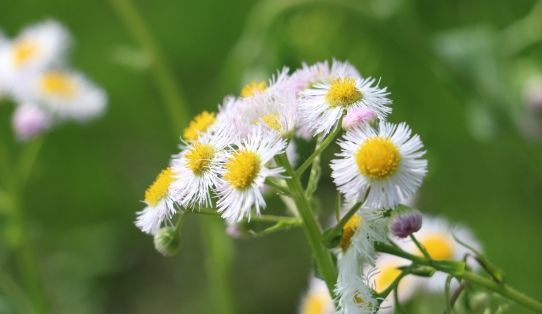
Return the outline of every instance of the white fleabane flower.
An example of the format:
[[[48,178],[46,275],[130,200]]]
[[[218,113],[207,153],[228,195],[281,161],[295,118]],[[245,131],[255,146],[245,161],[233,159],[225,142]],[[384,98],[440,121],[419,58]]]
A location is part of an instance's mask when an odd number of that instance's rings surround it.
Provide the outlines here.
[[[326,285],[324,281],[320,279],[316,278],[311,278],[309,288],[306,294],[303,298],[299,310],[299,314],[335,314],[334,304]]]
[[[342,75],[333,75],[334,78],[330,81],[318,82],[311,87],[301,92],[299,99],[300,121],[308,126],[313,136],[319,134],[325,134],[329,133],[346,111],[347,112],[353,108],[366,108],[372,110],[380,120],[384,120],[387,115],[391,112],[391,101],[388,97],[387,89],[378,87],[378,83],[372,78],[358,78],[349,76],[349,73],[340,73],[341,72],[348,72],[344,66],[336,70]]]
[[[9,85],[13,86],[18,85],[28,79],[28,75],[32,75],[36,71],[40,71],[52,65],[64,63],[65,55],[68,49],[70,42],[70,36],[64,27],[56,21],[46,21],[26,28],[13,40],[3,45],[2,49],[0,49],[0,76],[9,82]]]
[[[389,123],[381,122],[377,129],[361,126],[348,131],[339,143],[342,151],[337,155],[339,159],[332,160],[331,165],[334,182],[347,201],[352,202],[363,201],[364,196],[368,194],[363,206],[370,208],[392,208],[411,196],[417,191],[427,171],[427,161],[421,157],[425,154],[422,143],[418,135],[413,135],[407,125],[403,123],[396,125]]]
[[[192,142],[177,156],[172,160],[172,168],[175,175],[175,180],[172,184],[171,189],[172,198],[184,207],[205,206],[211,206],[211,190],[217,186],[219,178],[220,163],[224,154],[224,150],[233,140],[231,132],[225,129],[221,129],[211,133],[206,133],[199,136],[198,139]]]
[[[454,239],[454,235],[461,241],[481,252],[482,248],[479,242],[473,234],[467,227],[460,225],[453,225],[444,218],[432,217],[424,215],[422,228],[414,234],[417,239],[426,249],[433,260],[454,260],[461,261],[467,253],[472,253]],[[428,290],[434,292],[442,292],[448,275],[437,271],[432,277],[424,280],[423,286]],[[417,255],[422,256],[422,254],[413,242],[404,243],[405,250]],[[478,263],[470,263],[469,266],[475,271],[479,269]],[[457,281],[451,282],[457,286]]]
[[[371,289],[370,278],[363,273],[363,264],[367,263],[373,265],[376,257],[376,252],[374,248],[374,242],[386,242],[387,229],[388,219],[382,216],[379,212],[366,210],[364,209],[350,218],[343,228],[343,234],[339,245],[340,249],[338,256],[338,276],[336,288],[339,306],[342,313],[374,313],[377,307],[377,302],[374,297]]]
[[[59,70],[54,69],[41,72],[29,78],[28,82],[18,85],[15,90],[15,97],[22,102],[29,101],[38,104],[58,118],[63,119],[82,121],[88,120],[96,117],[104,112],[107,100],[107,97],[103,90],[87,79],[83,74],[69,70]]]
[[[146,233],[151,234],[156,234],[160,228],[161,224],[172,217],[175,213],[174,202],[170,195],[170,187],[174,179],[174,173],[170,167],[168,167],[161,172],[145,192],[145,197],[144,202],[147,206],[141,211],[137,213],[136,226]]]
[[[380,254],[376,260],[374,267],[366,267],[364,271],[365,275],[370,277],[375,292],[381,293],[391,286],[401,273],[400,267],[410,265],[410,261],[403,258],[387,254]],[[401,303],[406,302],[413,296],[417,289],[420,281],[416,277],[407,275],[402,278],[398,286],[398,296]],[[381,304],[380,309],[377,313],[393,313],[394,302],[392,291],[388,296]]]
[[[269,91],[260,93],[246,99],[241,99],[229,114],[235,130],[239,136],[244,137],[248,135],[255,126],[262,126],[280,134],[283,138],[288,138],[292,135],[295,128],[297,114],[296,99],[293,93],[287,90]]]
[[[204,111],[197,115],[190,121],[188,126],[183,130],[183,137],[182,135],[183,140],[187,142],[191,142],[197,140],[200,135],[208,133],[214,129],[216,125],[216,114],[212,112]]]
[[[217,207],[223,218],[231,222],[239,221],[245,218],[250,218],[252,208],[255,208],[256,214],[260,214],[260,209],[266,206],[262,193],[264,182],[267,177],[279,176],[284,170],[278,167],[272,168],[270,164],[274,157],[284,151],[286,147],[286,142],[275,132],[270,131],[263,128],[255,128],[251,134],[244,139],[238,141],[230,152],[226,155],[220,171],[221,177],[218,187],[218,198]]]
[[[326,61],[310,65],[303,63],[301,68],[295,71],[288,80],[289,87],[294,93],[296,97],[300,96],[302,92],[319,84],[331,83],[336,79],[343,77],[349,77],[361,80],[361,76],[355,67],[351,63],[333,60],[331,65]],[[296,132],[296,136],[306,140],[308,140],[314,135],[313,128],[313,124],[306,124],[307,121],[301,118],[302,109],[298,107],[298,118]]]
[[[283,67],[283,68],[279,70],[267,81],[253,81],[243,86],[241,90],[240,95],[242,99],[247,99],[259,94],[268,92],[272,92],[283,89],[288,87],[288,80],[289,76],[288,74],[289,70],[287,67]]]

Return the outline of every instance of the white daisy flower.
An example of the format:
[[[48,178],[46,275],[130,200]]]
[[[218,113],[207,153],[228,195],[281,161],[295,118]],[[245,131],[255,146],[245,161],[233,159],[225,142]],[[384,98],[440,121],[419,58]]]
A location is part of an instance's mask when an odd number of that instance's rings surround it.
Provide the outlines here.
[[[313,87],[317,84],[327,83],[330,84],[336,79],[342,77],[349,77],[361,80],[361,76],[355,67],[351,63],[333,60],[331,66],[327,61],[321,62],[308,66],[307,64],[303,63],[301,68],[295,71],[290,77],[288,81],[290,88],[296,96],[300,96],[303,91]],[[307,124],[305,120],[298,118],[296,136],[306,140],[309,140],[313,135],[312,126],[311,124]],[[298,116],[301,117],[301,111],[298,105]]]
[[[363,210],[353,215],[343,228],[343,234],[339,245],[340,249],[338,256],[338,276],[336,288],[339,306],[342,313],[374,313],[377,307],[377,302],[373,295],[370,285],[370,280],[363,272],[362,264],[367,263],[373,266],[376,256],[376,252],[374,248],[374,242],[386,242],[387,229],[388,219],[383,217],[376,211]]]
[[[270,163],[276,155],[284,152],[286,145],[286,141],[282,140],[278,134],[262,128],[255,128],[251,134],[245,139],[240,140],[235,144],[235,148],[230,151],[226,156],[220,170],[221,178],[217,188],[219,198],[217,204],[218,211],[222,213],[222,217],[231,222],[239,221],[246,217],[250,219],[252,206],[258,215],[260,212],[260,208],[265,208],[265,202],[262,193],[264,182],[267,177],[279,176],[283,172],[283,168],[271,168]]]
[[[189,144],[186,149],[173,159],[172,164],[172,168],[175,175],[175,180],[171,187],[171,192],[173,199],[184,207],[207,206],[211,206],[211,190],[217,186],[219,178],[218,173],[220,169],[221,156],[224,154],[224,150],[233,140],[231,133],[224,128],[215,132],[202,134],[194,141]]]
[[[411,131],[405,123],[397,125],[381,122],[377,129],[366,127],[357,127],[347,132],[339,143],[341,151],[338,155],[339,159],[332,160],[331,164],[333,180],[349,202],[363,201],[364,196],[368,194],[363,206],[371,208],[392,208],[411,196],[417,191],[427,171],[427,161],[422,158],[425,152],[421,141],[418,135],[411,136]]]
[[[424,215],[422,228],[414,234],[417,239],[426,249],[433,260],[454,260],[461,261],[467,253],[473,253],[460,244],[454,239],[454,235],[461,241],[468,244],[481,253],[482,248],[479,242],[469,229],[461,225],[451,225],[445,218],[431,217]],[[436,272],[431,278],[425,279],[423,285],[428,291],[437,292],[441,292],[444,290],[447,274],[440,272]],[[405,250],[413,254],[422,255],[422,254],[413,242],[408,242],[404,244]],[[477,262],[468,264],[475,271],[480,268]],[[453,281],[454,285],[458,282]]]
[[[64,27],[56,21],[47,21],[30,26],[25,29],[12,41],[4,45],[0,51],[0,77],[4,77],[11,85],[17,85],[28,79],[28,75],[35,71],[40,71],[52,65],[63,63],[70,43],[70,36]]]
[[[28,82],[17,86],[15,92],[15,97],[22,102],[29,101],[36,103],[60,119],[70,119],[80,121],[88,120],[97,117],[104,111],[107,101],[107,97],[103,90],[88,80],[85,76],[80,73],[69,70],[46,70],[29,78]]]
[[[299,310],[299,314],[335,314],[334,304],[326,285],[324,281],[320,279],[312,277],[310,283],[309,288],[306,294],[303,298]]]
[[[271,130],[279,133],[282,137],[287,138],[291,137],[295,128],[297,114],[296,99],[293,93],[285,90],[283,91],[270,91],[263,93],[259,93],[246,99],[242,99],[229,111],[230,119],[233,123],[234,129],[239,136],[244,137],[248,135],[254,127],[260,125]]]
[[[301,92],[300,97],[300,113],[301,123],[306,124],[309,128],[313,136],[319,134],[325,134],[329,133],[346,111],[347,112],[353,108],[368,108],[375,112],[376,116],[382,120],[391,112],[389,94],[386,88],[379,88],[378,83],[372,78],[359,78],[354,75],[347,64],[339,64],[331,69],[332,72],[330,76],[331,80],[328,80],[316,83],[311,87]]]
[[[364,271],[365,275],[371,278],[372,285],[377,293],[381,293],[391,286],[401,273],[400,267],[410,265],[410,261],[399,257],[387,254],[380,254],[376,260],[374,267],[366,267]],[[397,289],[399,301],[402,303],[408,301],[415,293],[418,287],[419,279],[413,276],[406,276],[401,279]],[[378,313],[392,313],[394,304],[393,291],[381,304],[380,309]]]
[[[170,195],[169,189],[175,178],[174,173],[170,167],[168,167],[161,172],[145,192],[145,197],[144,202],[147,206],[141,211],[137,213],[136,226],[146,233],[155,235],[160,228],[161,224],[172,217],[175,213],[174,202]]]
[[[269,81],[253,81],[243,86],[241,90],[240,95],[243,99],[246,99],[261,93],[271,92],[288,87],[288,84],[287,84],[289,76],[288,74],[289,70],[287,67],[283,67],[282,69],[278,70],[276,74],[273,75]]]

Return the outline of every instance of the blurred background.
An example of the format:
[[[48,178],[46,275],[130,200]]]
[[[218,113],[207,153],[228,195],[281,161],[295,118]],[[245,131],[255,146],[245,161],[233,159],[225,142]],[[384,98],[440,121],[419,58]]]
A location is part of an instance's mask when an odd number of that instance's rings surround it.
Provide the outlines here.
[[[381,77],[381,83],[391,89],[394,108],[391,121],[407,121],[422,138],[428,151],[430,171],[421,189],[416,204],[423,212],[440,215],[471,227],[484,246],[487,256],[504,270],[510,284],[542,300],[542,158],[542,3],[530,0],[431,1],[427,0],[291,1],[283,0],[189,1],[133,1],[165,55],[187,102],[190,116],[204,109],[214,110],[225,94],[237,94],[242,85],[253,78],[266,78],[283,64],[295,69],[304,61],[310,63],[333,58],[352,61],[364,75]],[[22,198],[26,214],[27,230],[38,260],[39,272],[53,313],[214,313],[206,279],[199,218],[191,217],[182,231],[181,252],[168,259],[155,252],[151,239],[134,227],[135,212],[141,209],[144,190],[177,149],[180,126],[172,126],[150,68],[150,59],[133,38],[109,1],[9,0],[0,2],[0,27],[11,37],[26,25],[52,17],[67,26],[76,41],[70,61],[106,90],[110,100],[107,115],[87,125],[65,124],[48,135]],[[257,239],[235,240],[232,276],[237,313],[296,313],[312,266],[303,232],[297,230]],[[0,212],[0,266],[17,278],[17,264],[8,248],[9,230],[4,216]],[[0,107],[0,137],[15,158],[21,149],[10,130],[10,117],[13,107],[4,102]],[[408,307],[414,313],[438,313],[445,308],[441,297],[417,296]],[[8,297],[0,295],[0,314],[15,311]],[[330,180],[322,182],[319,195],[335,196]],[[511,313],[522,313],[523,309],[510,308]],[[329,168],[324,167],[325,176],[329,177]],[[329,211],[323,201],[322,211]]]

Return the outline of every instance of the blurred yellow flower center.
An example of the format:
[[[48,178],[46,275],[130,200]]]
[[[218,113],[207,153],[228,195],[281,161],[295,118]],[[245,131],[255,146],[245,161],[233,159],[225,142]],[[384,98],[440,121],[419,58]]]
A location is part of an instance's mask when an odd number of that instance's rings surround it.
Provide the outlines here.
[[[64,97],[68,98],[74,96],[76,88],[70,76],[64,73],[58,72],[48,72],[43,75],[41,82],[41,86],[42,90],[48,94]]]
[[[377,293],[381,293],[393,283],[398,277],[401,273],[401,270],[395,265],[391,264],[383,267],[378,267],[379,273],[375,277],[375,290]]]
[[[210,113],[204,110],[203,112],[194,117],[192,121],[189,123],[188,127],[185,128],[183,132],[183,138],[187,141],[193,141],[197,139],[200,133],[203,133],[215,122],[216,118],[215,113]]]
[[[352,78],[336,78],[332,83],[326,95],[326,100],[328,104],[332,107],[338,107],[336,106],[346,107],[362,99],[363,95],[361,91],[360,92],[356,86],[356,81]]]
[[[326,305],[326,297],[325,295],[317,294],[313,294],[315,295],[310,295],[306,297],[303,303],[301,311],[301,314],[324,314],[324,310]]]
[[[267,89],[267,83],[264,81],[252,81],[244,86],[241,90],[241,96],[244,97],[249,97],[254,95]]]
[[[448,260],[453,258],[453,248],[452,244],[449,239],[446,235],[436,234],[430,234],[421,239],[420,243],[424,246],[431,257],[436,260]],[[418,253],[421,255],[421,252]]]
[[[268,114],[261,117],[261,121],[268,127],[275,130],[280,132],[281,130],[281,124],[279,118],[277,114]]]
[[[343,227],[343,232],[341,240],[339,245],[342,250],[345,251],[348,249],[351,243],[351,240],[356,231],[360,226],[362,221],[362,217],[358,215],[353,215],[347,222]]]
[[[155,180],[148,188],[145,192],[145,202],[150,206],[155,206],[167,195],[170,184],[174,181],[174,174],[172,170],[168,167],[162,171],[156,178]]]
[[[260,170],[260,159],[258,155],[252,151],[243,150],[234,153],[229,159],[226,165],[226,173],[223,178],[232,186],[237,189],[246,189],[253,183]]]
[[[14,61],[17,66],[21,66],[22,65],[37,55],[39,51],[39,46],[35,43],[31,41],[26,40],[20,41],[15,44],[13,52],[14,54]]]
[[[387,178],[395,173],[399,167],[401,159],[401,156],[399,150],[391,140],[385,138],[377,137],[366,140],[360,147],[355,157],[358,168],[361,173],[367,177],[377,180],[382,180]]]
[[[195,143],[192,147],[186,154],[187,164],[188,168],[191,169],[194,174],[199,175],[208,169],[209,165],[215,154],[215,148],[211,145],[207,144]]]

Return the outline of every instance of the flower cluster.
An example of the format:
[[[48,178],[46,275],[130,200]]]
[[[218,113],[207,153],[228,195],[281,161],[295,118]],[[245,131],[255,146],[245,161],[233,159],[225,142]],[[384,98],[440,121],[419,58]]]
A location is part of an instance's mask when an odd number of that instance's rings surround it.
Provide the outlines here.
[[[301,66],[292,73],[286,68],[280,69],[269,81],[254,81],[244,86],[238,96],[227,96],[219,106],[217,112],[202,112],[193,119],[183,133],[179,152],[173,156],[168,167],[162,171],[145,193],[145,208],[137,214],[136,224],[141,230],[155,236],[165,229],[171,230],[172,216],[216,208],[216,212],[232,225],[260,216],[266,205],[266,190],[273,189],[286,196],[285,201],[295,214],[302,217],[300,205],[310,203],[310,199],[303,202],[298,199],[311,198],[309,189],[298,191],[303,172],[317,161],[324,148],[340,136],[337,142],[340,150],[330,164],[332,178],[345,203],[344,216],[336,226],[340,239],[332,252],[336,257],[337,278],[332,287],[337,307],[341,313],[375,313],[384,301],[381,295],[400,273],[399,268],[403,261],[389,258],[377,253],[375,243],[389,243],[390,229],[404,239],[421,228],[421,217],[407,217],[392,223],[394,209],[414,196],[427,172],[427,163],[422,142],[405,123],[394,124],[386,120],[392,110],[389,92],[376,79],[362,76],[351,63],[335,61]],[[433,231],[430,224],[420,232],[421,241],[434,259],[453,259],[464,253],[453,245],[454,241],[440,225]],[[301,306],[303,313],[330,313],[334,311],[333,300],[322,294],[321,287],[309,290],[308,301]],[[294,141],[316,139],[315,153],[309,157],[294,171],[293,166],[297,157]],[[311,171],[308,186],[317,184],[318,176]],[[404,249],[415,254],[419,253],[407,243]],[[405,279],[400,286],[408,285],[410,280]]]
[[[0,97],[8,97],[17,105],[12,121],[15,134],[19,140],[24,141],[43,133],[59,122],[68,120],[85,121],[100,115],[105,109],[107,98],[104,92],[82,74],[69,67],[67,57],[71,42],[69,34],[62,25],[54,21],[46,21],[25,28],[22,32],[12,39],[0,37]]]

